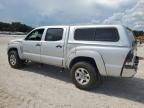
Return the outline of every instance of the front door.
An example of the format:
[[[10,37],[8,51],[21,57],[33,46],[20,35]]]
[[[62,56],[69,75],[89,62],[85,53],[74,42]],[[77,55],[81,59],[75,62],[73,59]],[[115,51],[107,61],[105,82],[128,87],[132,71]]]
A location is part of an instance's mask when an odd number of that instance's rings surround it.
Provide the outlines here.
[[[23,56],[26,60],[27,59],[34,61],[40,62],[40,54],[41,44],[41,40],[44,30],[45,29],[37,29],[33,31],[25,38],[25,39],[22,44],[23,50]]]

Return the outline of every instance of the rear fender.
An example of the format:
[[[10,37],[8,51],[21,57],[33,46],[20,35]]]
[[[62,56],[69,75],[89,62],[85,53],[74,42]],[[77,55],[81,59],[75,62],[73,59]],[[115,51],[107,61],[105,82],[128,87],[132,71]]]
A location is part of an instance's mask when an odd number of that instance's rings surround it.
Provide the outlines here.
[[[83,50],[81,51],[76,51],[76,53],[71,53],[68,58],[67,61],[67,65],[69,69],[70,67],[70,65],[71,61],[78,57],[88,57],[94,59],[100,74],[104,76],[108,76],[107,75],[105,64],[101,55],[96,51]]]

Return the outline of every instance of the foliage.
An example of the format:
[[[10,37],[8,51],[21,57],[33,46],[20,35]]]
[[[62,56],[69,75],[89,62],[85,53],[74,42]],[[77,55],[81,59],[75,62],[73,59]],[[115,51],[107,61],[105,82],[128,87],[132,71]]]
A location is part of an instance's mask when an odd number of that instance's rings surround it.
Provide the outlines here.
[[[144,35],[142,36],[138,36],[137,39],[141,41],[144,41]]]
[[[5,31],[18,32],[28,32],[32,30],[33,28],[25,24],[19,23],[21,22],[16,22],[8,23],[0,22],[0,31]]]
[[[138,31],[134,30],[133,33],[136,37],[137,40],[144,41],[144,31]]]
[[[136,37],[143,36],[144,36],[144,31],[138,31],[134,30],[133,32]]]

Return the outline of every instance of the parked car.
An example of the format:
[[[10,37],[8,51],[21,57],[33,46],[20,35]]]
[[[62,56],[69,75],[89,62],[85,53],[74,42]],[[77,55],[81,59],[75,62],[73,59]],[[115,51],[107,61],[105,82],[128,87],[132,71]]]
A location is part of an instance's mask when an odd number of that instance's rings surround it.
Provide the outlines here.
[[[62,68],[66,68],[70,70],[71,77],[74,83],[78,88],[83,89],[90,89],[100,84],[101,78],[103,76],[126,77],[131,77],[135,75],[138,66],[137,47],[136,41],[131,30],[121,25],[80,25],[78,26],[45,26],[36,28],[29,33],[24,39],[19,39],[10,41],[8,45],[8,49],[7,51],[8,55],[8,59],[10,66],[14,68],[18,68],[22,67],[25,60],[30,60],[36,62],[57,66]]]

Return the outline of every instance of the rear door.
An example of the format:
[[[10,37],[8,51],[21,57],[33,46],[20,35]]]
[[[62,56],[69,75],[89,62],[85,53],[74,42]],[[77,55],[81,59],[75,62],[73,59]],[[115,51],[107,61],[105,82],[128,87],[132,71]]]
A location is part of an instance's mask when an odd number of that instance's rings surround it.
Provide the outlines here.
[[[41,51],[41,59],[42,63],[46,63],[47,64],[61,66],[59,67],[63,66],[64,52],[64,44],[66,28],[64,27],[51,27],[47,29],[45,37],[42,42]]]

